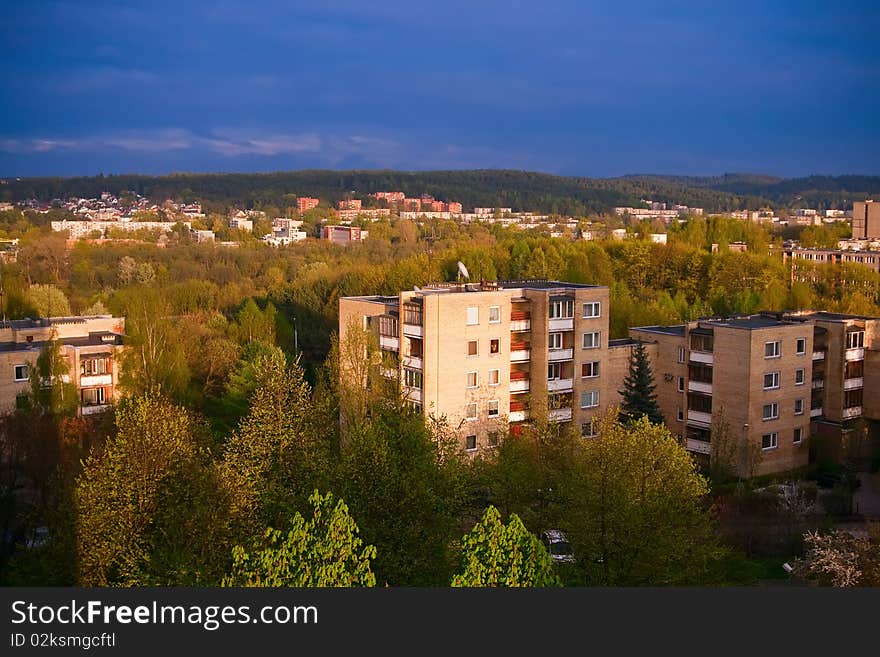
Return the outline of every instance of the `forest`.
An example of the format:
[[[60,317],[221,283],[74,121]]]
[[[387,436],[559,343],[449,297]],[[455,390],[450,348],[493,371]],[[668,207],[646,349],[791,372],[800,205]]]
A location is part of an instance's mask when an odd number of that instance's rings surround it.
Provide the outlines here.
[[[639,421],[624,425],[609,417],[597,441],[586,442],[566,428],[537,421],[524,438],[502,440],[494,458],[465,459],[449,448],[448,427],[416,416],[392,393],[362,399],[339,374],[339,360],[370,345],[340,344],[336,337],[340,296],[395,293],[427,282],[454,280],[458,260],[477,278],[543,278],[610,286],[612,338],[625,336],[630,326],[677,323],[707,315],[803,308],[880,315],[880,275],[854,265],[817,265],[810,283],[797,283],[778,252],[783,237],[762,226],[719,217],[697,218],[669,228],[667,245],[650,242],[651,223],[630,225],[631,239],[586,241],[493,225],[398,220],[375,222],[365,243],[339,246],[313,240],[278,249],[244,238],[235,247],[195,243],[181,230],[164,242],[76,243],[72,248],[32,213],[0,212],[0,230],[21,237],[17,261],[1,265],[4,317],[111,312],[126,318],[127,350],[120,383],[126,394],[113,413],[94,418],[77,417],[52,392],[35,385],[31,403],[0,420],[4,459],[2,583],[117,586],[182,585],[475,585],[486,582],[486,552],[504,561],[511,541],[549,562],[533,537],[548,528],[564,528],[579,559],[556,573],[538,567],[529,583],[591,585],[752,584],[769,568],[779,577],[779,558],[810,553],[805,533],[817,528],[806,520],[761,547],[719,527],[715,496],[729,483],[700,472],[664,428]],[[783,510],[772,505],[749,516],[756,525],[739,532],[779,527]],[[13,526],[28,534],[44,527],[49,538],[34,549],[8,534]],[[326,555],[332,542],[351,558],[341,565]],[[834,239],[833,228],[813,229],[812,240]],[[758,504],[751,492],[739,490],[736,505]],[[730,242],[746,242],[748,252],[728,251]],[[650,457],[657,468],[635,467]],[[322,568],[301,571],[312,560]],[[56,356],[42,355],[47,368]]]

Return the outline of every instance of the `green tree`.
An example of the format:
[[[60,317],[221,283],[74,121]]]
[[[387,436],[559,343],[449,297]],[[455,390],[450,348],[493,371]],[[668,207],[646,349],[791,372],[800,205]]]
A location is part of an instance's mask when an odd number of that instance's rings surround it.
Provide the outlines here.
[[[663,424],[663,417],[656,400],[654,379],[647,353],[643,343],[639,340],[630,353],[628,374],[624,380],[624,389],[620,392],[622,399],[620,414],[621,420],[630,423],[634,422],[645,416],[650,422],[656,424]]]
[[[321,497],[317,489],[309,499],[313,509],[312,517],[306,521],[298,511],[294,515],[291,529],[286,535],[276,529],[268,528],[260,541],[256,541],[250,555],[241,545],[233,548],[233,564],[230,572],[223,580],[223,586],[274,587],[375,587],[376,579],[371,569],[371,561],[375,558],[376,548],[370,545],[364,546],[354,519],[349,515],[348,508],[341,499],[335,502],[331,493]]]
[[[61,344],[57,339],[53,330],[52,336],[41,350],[29,374],[31,391],[30,398],[31,407],[51,416],[71,416],[76,414],[79,404],[76,384],[64,379],[69,376],[70,370],[68,362],[64,357]]]
[[[560,586],[560,581],[553,569],[553,561],[540,540],[528,531],[516,514],[511,515],[508,524],[504,525],[497,509],[491,505],[484,514],[482,519],[462,540],[462,572],[454,576],[451,583],[452,587],[551,587]]]
[[[38,284],[31,285],[28,291],[28,301],[38,314],[39,317],[52,317],[67,316],[71,315],[71,310],[69,302],[64,293],[57,287],[53,285],[45,285]]]

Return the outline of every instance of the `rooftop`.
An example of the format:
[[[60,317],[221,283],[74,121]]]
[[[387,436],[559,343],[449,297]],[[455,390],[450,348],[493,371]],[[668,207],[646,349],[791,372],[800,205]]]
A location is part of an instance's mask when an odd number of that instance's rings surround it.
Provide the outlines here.
[[[633,330],[637,330],[678,336],[684,336],[686,327],[685,325],[673,325],[671,326],[651,326],[633,327]]]
[[[45,318],[28,318],[4,321],[0,322],[0,329],[8,328],[23,329],[42,328],[64,324],[86,324],[89,320],[100,319],[111,319],[113,315],[91,315],[87,316],[65,316]]]

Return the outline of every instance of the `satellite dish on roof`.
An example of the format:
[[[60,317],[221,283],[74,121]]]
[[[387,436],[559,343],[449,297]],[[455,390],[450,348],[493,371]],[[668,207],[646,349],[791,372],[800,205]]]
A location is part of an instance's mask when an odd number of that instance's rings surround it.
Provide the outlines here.
[[[459,277],[462,277],[468,280],[470,279],[469,273],[465,265],[459,260],[457,264]]]

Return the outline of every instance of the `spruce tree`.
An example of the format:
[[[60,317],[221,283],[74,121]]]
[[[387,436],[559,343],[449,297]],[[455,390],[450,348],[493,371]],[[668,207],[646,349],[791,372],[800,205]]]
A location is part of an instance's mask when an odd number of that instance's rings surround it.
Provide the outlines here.
[[[635,422],[645,415],[652,424],[663,424],[663,417],[656,400],[654,379],[646,351],[643,344],[640,340],[630,354],[628,375],[624,380],[624,389],[619,393],[623,396],[620,412],[620,422],[627,424]]]

